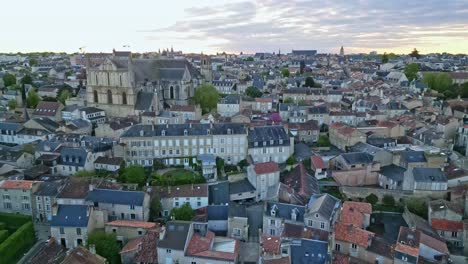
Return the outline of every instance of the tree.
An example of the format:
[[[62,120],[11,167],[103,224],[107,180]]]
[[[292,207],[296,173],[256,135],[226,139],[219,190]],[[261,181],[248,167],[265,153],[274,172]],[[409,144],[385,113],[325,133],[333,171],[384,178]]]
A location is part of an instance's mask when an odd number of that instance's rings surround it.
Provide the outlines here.
[[[71,96],[71,92],[67,89],[62,89],[59,94],[57,98],[57,100],[61,102],[61,103],[65,105],[66,100],[70,98]]]
[[[33,78],[28,74],[24,76],[21,80],[21,84],[26,85],[24,84],[28,84],[32,85],[33,83]]]
[[[161,208],[162,210],[162,205],[159,198],[156,197],[151,201],[150,206],[150,220],[153,220],[159,217],[160,216]]]
[[[172,209],[171,214],[171,215],[175,220],[190,221],[191,221],[195,214],[190,205],[191,204],[185,203],[187,204],[183,204],[181,207]]]
[[[389,59],[389,57],[387,53],[385,52],[382,56],[382,63],[388,63]]]
[[[207,84],[202,84],[196,89],[194,97],[194,101],[197,105],[198,103],[202,109],[203,114],[208,113],[212,110],[216,108],[219,98],[220,97],[218,92],[213,85]]]
[[[16,78],[13,74],[7,73],[3,75],[3,80],[5,88],[6,87],[16,84]]]
[[[372,204],[373,205],[377,204],[378,200],[379,200],[377,196],[374,194],[373,193],[369,194],[369,195],[365,197],[365,201],[368,203]]]
[[[429,73],[424,75],[423,80],[423,81],[429,88],[438,92],[443,93],[449,89],[452,85],[452,80],[449,74],[447,73]]]
[[[250,61],[248,62],[254,61],[254,58],[252,57],[248,57],[244,60],[246,61]]]
[[[144,169],[142,166],[134,165],[132,165],[125,168],[123,173],[121,176],[121,180],[126,183],[135,183],[139,185],[139,186],[143,186],[144,185],[146,181],[146,177]]]
[[[117,241],[116,234],[112,233],[106,233],[100,230],[91,232],[88,236],[87,244],[88,248],[92,245],[94,245],[96,250],[97,254],[107,259],[110,264],[117,264],[121,263],[120,254],[119,256],[120,249],[119,245]]]
[[[297,162],[296,158],[292,155],[286,160],[286,164],[291,166],[292,165],[296,164]]]
[[[413,197],[411,197],[407,199],[406,198],[405,203],[409,211],[425,219],[427,219],[428,213],[428,209],[425,200],[421,198]]]
[[[37,105],[41,99],[40,98],[34,90],[31,90],[28,94],[26,101],[26,104],[28,108],[36,108],[37,106]]]
[[[281,72],[283,77],[286,78],[288,78],[290,76],[290,72],[287,68],[283,68]]]
[[[384,195],[382,199],[382,203],[387,206],[391,207],[395,206],[395,200],[393,196],[389,195]]]
[[[289,98],[285,99],[283,103],[289,103],[287,104],[294,103],[294,99],[291,97],[287,97]]]
[[[306,77],[304,86],[307,87],[313,87],[315,86],[315,82],[312,77],[308,76],[309,77]]]
[[[29,66],[32,66],[37,65],[37,60],[33,58],[32,57],[29,61]]]
[[[465,83],[459,86],[459,93],[462,98],[468,98],[468,82]]]
[[[404,74],[405,74],[409,81],[413,81],[413,80],[417,79],[417,75],[419,68],[418,64],[414,63],[411,63],[406,66],[404,70]]]
[[[331,146],[331,144],[329,138],[325,135],[320,135],[317,143],[319,147],[327,147]]]
[[[249,86],[245,91],[246,95],[253,98],[257,98],[262,96],[262,92],[257,88],[253,86]]]
[[[418,50],[415,48],[414,49],[410,54],[411,57],[418,59],[421,57]]]
[[[298,106],[307,106],[308,104],[309,103],[305,100],[301,100],[298,102]]]
[[[217,65],[217,71],[223,71],[223,69],[222,65]]]
[[[16,100],[12,99],[13,100],[8,101],[8,107],[10,110],[14,110],[17,106],[17,104]]]

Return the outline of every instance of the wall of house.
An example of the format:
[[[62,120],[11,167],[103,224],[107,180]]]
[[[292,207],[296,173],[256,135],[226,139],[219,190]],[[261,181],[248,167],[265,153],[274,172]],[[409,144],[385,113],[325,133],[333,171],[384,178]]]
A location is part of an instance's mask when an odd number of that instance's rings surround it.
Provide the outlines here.
[[[248,219],[245,217],[230,217],[228,220],[228,231],[227,233],[228,237],[229,237],[241,240],[247,240],[248,238],[248,230],[249,226],[248,223]],[[239,229],[240,231],[240,235],[238,236],[234,234],[234,229]]]
[[[68,248],[73,248],[77,247],[77,239],[82,239],[82,245],[85,246],[87,241],[87,235],[88,231],[87,227],[63,227],[64,231],[64,234],[60,234],[60,227],[58,226],[51,226],[51,237],[53,237],[58,241],[56,242],[61,243],[61,238],[65,239],[67,249]],[[77,235],[77,228],[81,228],[81,235]]]
[[[169,253],[167,250],[168,249],[157,247],[158,264],[159,263],[176,263],[183,264],[187,263],[191,264],[189,261],[188,263],[185,256],[183,250],[177,250],[171,249]]]
[[[226,220],[208,220],[208,229],[212,231],[227,231],[228,229],[228,221]]]
[[[308,226],[317,229],[328,231],[330,230],[330,219],[327,219],[320,214],[312,213],[304,215],[304,224]],[[322,222],[324,226],[322,229]]]
[[[144,207],[135,205],[134,209],[130,209],[130,205],[115,204],[105,203],[99,203],[97,209],[98,210],[103,210],[107,211],[109,216],[111,217],[116,215],[116,219],[123,220],[130,220],[147,221],[148,217],[144,215]],[[132,220],[131,216],[132,214],[136,216]],[[124,214],[124,216],[122,219],[122,214]]]
[[[11,213],[17,213],[27,215],[33,215],[33,207],[36,204],[32,200],[33,198],[31,194],[31,190],[29,189],[13,189],[0,189],[0,212]]]
[[[126,241],[127,241],[132,239],[146,234],[147,230],[143,228],[139,228],[126,226],[117,226],[105,225],[105,232],[108,233],[112,233],[116,234],[117,238],[117,239],[121,239],[124,243],[125,245]]]
[[[331,175],[340,185],[345,186],[357,186],[370,185],[374,185],[378,184],[378,172],[370,171],[370,167],[365,169],[358,169],[342,171],[332,171]]]

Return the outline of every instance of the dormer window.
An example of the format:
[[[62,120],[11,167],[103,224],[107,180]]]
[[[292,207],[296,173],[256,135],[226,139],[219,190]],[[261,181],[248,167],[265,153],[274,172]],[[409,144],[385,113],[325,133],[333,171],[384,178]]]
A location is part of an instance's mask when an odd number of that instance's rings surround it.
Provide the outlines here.
[[[227,134],[230,135],[231,133],[231,129],[227,129]]]
[[[258,146],[258,142],[254,142],[254,146]]]
[[[264,141],[263,144],[263,146],[266,146],[266,141]]]
[[[161,132],[161,136],[165,136],[166,133],[165,130],[162,130]]]
[[[210,135],[211,134],[211,130],[209,129],[207,129],[207,135]]]
[[[273,145],[274,141],[272,140],[270,140],[270,145]]]
[[[271,212],[271,216],[274,216],[272,217],[276,216],[276,210],[273,208],[272,207],[270,214]]]
[[[297,219],[297,215],[298,213],[296,208],[294,208],[291,213],[291,220],[296,221]]]
[[[279,141],[279,144],[283,144],[283,140],[281,138]]]
[[[184,131],[184,136],[187,136],[188,133],[186,129]]]

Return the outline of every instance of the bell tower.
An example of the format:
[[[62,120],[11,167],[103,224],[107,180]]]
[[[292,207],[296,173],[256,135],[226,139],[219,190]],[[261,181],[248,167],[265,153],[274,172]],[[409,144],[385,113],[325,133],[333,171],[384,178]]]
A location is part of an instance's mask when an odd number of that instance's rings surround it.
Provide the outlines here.
[[[212,67],[211,60],[210,56],[201,54],[201,73],[205,80],[209,82],[211,82],[213,78]]]

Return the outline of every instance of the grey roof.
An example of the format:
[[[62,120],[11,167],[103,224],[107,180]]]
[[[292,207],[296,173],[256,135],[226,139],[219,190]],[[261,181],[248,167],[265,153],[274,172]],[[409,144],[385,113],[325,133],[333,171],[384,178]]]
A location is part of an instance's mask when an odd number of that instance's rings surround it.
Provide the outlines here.
[[[143,92],[139,92],[137,95],[137,100],[135,105],[135,109],[143,111],[144,110],[150,110],[152,104],[153,98],[154,93]]]
[[[283,126],[261,126],[259,127],[255,127],[250,129],[248,135],[248,142],[249,148],[258,147],[264,147],[263,142],[266,143],[265,147],[276,146],[289,146],[290,144],[289,140],[289,136]],[[255,146],[255,142],[259,143]],[[282,143],[279,141],[282,140]],[[273,144],[270,142],[273,141]]]
[[[104,110],[99,108],[93,107],[86,107],[79,110],[83,111],[87,114],[95,113],[104,111]]]
[[[423,162],[427,162],[427,160],[425,156],[424,151],[416,151],[408,150],[410,151],[405,151],[401,152],[401,158],[407,163]]]
[[[395,181],[403,181],[405,170],[406,172],[406,169],[402,167],[392,164],[390,165],[381,167],[381,169],[380,174],[381,174]]]
[[[369,164],[373,162],[373,158],[372,155],[369,154],[364,152],[352,152],[348,153],[345,153],[341,154],[341,155],[345,161],[349,164],[353,165],[354,164]]]
[[[197,156],[197,159],[201,161],[202,163],[202,165],[216,165],[216,157],[214,155],[210,154],[201,154]]]
[[[71,112],[81,108],[83,107],[76,104],[72,104],[74,105],[69,105],[65,106],[62,110],[62,114],[64,112]]]
[[[33,120],[42,126],[42,127],[51,132],[55,132],[55,130],[59,128],[59,124],[56,122],[46,117],[41,117],[37,118],[33,118]]]
[[[256,190],[254,186],[246,179],[245,179],[238,181],[229,183],[229,193],[231,194],[235,194],[245,192],[249,192],[254,191]]]
[[[192,136],[199,136],[211,134],[212,135],[224,135],[228,134],[228,128],[231,134],[247,134],[246,130],[243,124],[237,123],[229,123],[205,124],[195,123],[197,124],[177,124],[155,125],[135,125],[131,127],[124,133],[123,133],[122,137],[138,137],[145,136],[143,137],[161,136],[163,131],[165,132],[165,136],[184,136],[184,130],[187,130],[187,135]]]
[[[275,209],[275,215],[274,217],[278,218],[287,219],[291,219],[291,214],[293,210],[297,210],[297,212],[296,221],[300,222],[304,222],[305,206],[273,202],[266,202],[266,209],[265,214],[271,216],[271,212],[274,207]]]
[[[183,78],[185,70],[185,68],[162,68],[160,69],[159,70],[159,76],[161,79],[172,80],[180,80]]]
[[[76,148],[62,147],[60,151],[60,155],[61,157],[59,161],[59,164],[71,166],[79,166],[81,167],[85,165],[87,156],[87,151],[83,148]]]
[[[21,128],[21,124],[15,123],[0,122],[0,134],[5,134],[6,130],[13,131],[17,131]]]
[[[246,206],[245,204],[241,204],[232,202],[230,203],[229,204],[229,217],[247,217],[247,213]]]
[[[327,219],[331,219],[340,206],[340,200],[328,194],[316,194],[311,196],[309,202],[307,206],[307,213],[313,214],[317,213],[326,218]]]
[[[211,185],[209,185],[209,204],[213,205],[223,204],[227,204],[230,202],[229,191],[229,184],[228,180],[223,182],[219,182],[215,184]]]
[[[238,95],[229,95],[225,97],[220,101],[220,104],[238,104],[240,103],[241,97]]]
[[[166,229],[165,234],[163,239],[159,240],[158,247],[162,248],[178,250],[184,250],[191,223],[183,221],[171,221],[166,224]]]
[[[229,210],[229,206],[227,205],[210,205],[208,206],[207,207],[207,219],[208,221],[213,220],[211,221],[222,220],[226,220],[227,222]]]
[[[415,167],[417,168],[413,168],[413,176],[415,181],[418,182],[447,182],[447,180],[446,176],[440,169],[436,168],[423,168]]]
[[[376,147],[381,147],[379,148],[385,147],[385,144],[390,145],[388,144],[396,143],[396,140],[391,138],[375,138],[369,137],[371,138],[367,138],[367,143]]]
[[[64,205],[62,204],[58,206],[57,214],[54,216],[52,216],[51,226],[60,227],[86,227],[88,223],[89,216],[87,216],[88,209],[88,205]]]
[[[61,183],[57,182],[42,182],[40,185],[40,186],[36,192],[35,191],[35,195],[40,196],[56,196],[58,193]]]
[[[294,145],[294,156],[299,160],[303,160],[311,157],[312,156],[312,152],[308,146],[306,144],[302,143],[299,143]]]
[[[350,151],[355,152],[364,152],[372,155],[373,156],[379,152],[382,151],[386,151],[382,149],[375,146],[371,145],[367,143],[360,142],[350,147]]]
[[[145,197],[145,193],[140,191],[124,191],[120,190],[100,189],[94,189],[93,191],[89,191],[86,200],[88,201],[105,203],[114,204],[128,205],[143,206],[143,202]]]
[[[312,264],[323,264],[328,263],[329,258],[328,253],[328,243],[326,242],[315,240],[306,239],[302,239],[299,241],[294,241],[291,245],[291,263]]]

